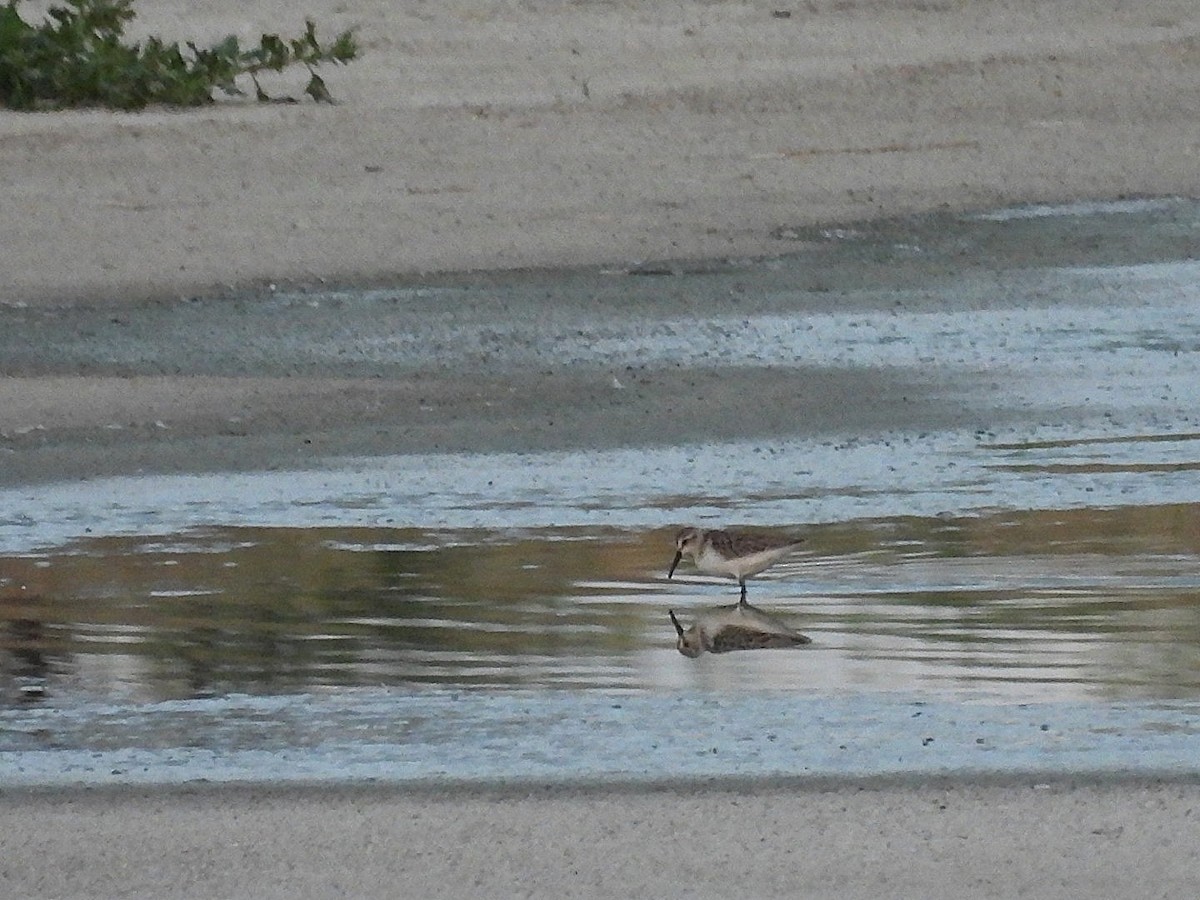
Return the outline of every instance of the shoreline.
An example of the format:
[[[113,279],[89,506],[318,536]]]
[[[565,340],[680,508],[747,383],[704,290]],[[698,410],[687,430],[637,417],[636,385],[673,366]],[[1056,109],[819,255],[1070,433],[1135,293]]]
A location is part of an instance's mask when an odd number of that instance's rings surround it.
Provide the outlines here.
[[[448,801],[469,797],[500,801],[534,796],[557,797],[600,797],[630,795],[686,796],[701,793],[728,793],[748,796],[758,793],[821,793],[849,789],[876,791],[930,789],[950,790],[968,786],[992,789],[1027,788],[1068,790],[1079,785],[1115,789],[1160,786],[1200,787],[1200,770],[1126,770],[1086,769],[1070,771],[1032,767],[1026,770],[945,772],[922,771],[832,775],[828,774],[698,775],[629,777],[611,776],[588,778],[503,777],[402,779],[393,781],[376,778],[250,781],[213,781],[198,779],[186,782],[35,784],[0,787],[0,794],[31,800],[83,794],[101,804],[122,795],[141,794],[147,797],[212,795],[247,792],[284,797],[314,796],[324,793],[349,799],[400,796]]]

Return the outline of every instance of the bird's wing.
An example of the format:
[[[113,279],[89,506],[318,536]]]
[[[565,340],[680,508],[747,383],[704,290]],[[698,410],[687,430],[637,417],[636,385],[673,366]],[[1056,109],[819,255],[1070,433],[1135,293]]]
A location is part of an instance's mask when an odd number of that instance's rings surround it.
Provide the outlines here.
[[[707,532],[705,536],[715,550],[727,558],[735,555],[733,551],[733,535],[726,531],[720,530],[712,530]]]
[[[748,556],[765,551],[795,546],[804,541],[791,538],[784,538],[776,536],[722,531],[714,531],[706,533],[715,549],[727,558]]]

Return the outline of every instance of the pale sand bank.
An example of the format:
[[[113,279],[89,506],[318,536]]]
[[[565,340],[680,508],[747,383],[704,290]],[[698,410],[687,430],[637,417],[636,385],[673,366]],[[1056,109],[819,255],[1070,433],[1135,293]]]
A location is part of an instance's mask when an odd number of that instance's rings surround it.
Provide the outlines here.
[[[377,281],[398,274],[781,253],[789,250],[788,227],[942,208],[983,208],[1017,202],[1196,193],[1200,124],[1200,7],[1189,0],[1107,3],[1010,0],[964,3],[833,2],[521,3],[399,3],[370,0],[202,4],[167,0],[142,5],[135,33],[205,41],[233,32],[251,41],[263,30],[292,31],[311,15],[325,34],[354,26],[364,49],[361,61],[325,74],[339,106],[222,103],[199,111],[0,113],[3,252],[0,262],[0,302],[117,304],[270,282]]]
[[[1013,779],[968,784],[953,781],[703,782],[641,788],[585,787],[399,790],[384,787],[131,789],[3,793],[0,808],[0,893],[15,897],[157,897],[294,898],[317,897],[820,897],[855,898],[1071,897],[1138,898],[1195,896],[1200,884],[1200,785],[1195,781]]]

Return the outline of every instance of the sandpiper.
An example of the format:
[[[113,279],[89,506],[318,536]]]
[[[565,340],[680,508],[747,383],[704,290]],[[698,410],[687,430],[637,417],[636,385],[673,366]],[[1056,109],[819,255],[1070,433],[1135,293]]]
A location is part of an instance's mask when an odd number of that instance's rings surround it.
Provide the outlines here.
[[[739,603],[746,604],[746,578],[761,572],[796,550],[803,541],[790,538],[782,538],[731,531],[702,529],[694,527],[685,527],[676,534],[676,553],[668,573],[670,579],[683,556],[690,556],[699,570],[709,574],[726,575],[738,580],[741,590]]]
[[[735,604],[700,613],[691,626],[685,630],[671,609],[668,614],[678,634],[677,648],[682,655],[695,659],[704,652],[719,653],[741,650],[795,647],[812,642],[810,638],[794,630],[779,619],[756,608],[743,600]]]

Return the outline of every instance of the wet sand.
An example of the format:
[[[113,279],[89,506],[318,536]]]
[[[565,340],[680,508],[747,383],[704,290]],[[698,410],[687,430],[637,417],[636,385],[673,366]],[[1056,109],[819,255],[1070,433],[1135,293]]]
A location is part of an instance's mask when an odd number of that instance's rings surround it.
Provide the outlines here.
[[[369,291],[286,291],[145,304],[134,307],[0,308],[0,357],[13,375],[0,379],[0,488],[111,476],[337,468],[343,458],[408,454],[527,454],[790,440],[873,443],[937,432],[1014,441],[1189,434],[1200,420],[1191,389],[1190,357],[1160,352],[1190,347],[1194,306],[1189,301],[1199,204],[1182,198],[1071,205],[1006,216],[944,213],[854,224],[833,238],[809,228],[803,249],[773,261],[712,261],[631,273],[597,268],[410,279]],[[21,520],[40,518],[22,499]],[[1067,333],[1057,323],[1065,314],[1075,323]]]
[[[113,327],[186,306],[190,296],[225,305],[227,331],[244,334],[244,300],[272,284],[298,290],[329,284],[414,283],[423,273],[594,265],[621,272],[659,261],[765,257],[809,248],[806,227],[903,213],[1195,192],[1200,15],[1193,3],[1162,1],[1116,7],[1023,0],[958,5],[882,3],[688,4],[420,5],[322,0],[305,8],[325,30],[358,26],[365,59],[326,78],[339,106],[222,104],[197,112],[0,114],[6,230],[0,299],[8,313],[55,316],[53,334],[88,341],[80,310],[102,311]],[[0,884],[12,896],[284,896],[511,893],[564,896],[696,895],[987,896],[1182,896],[1196,892],[1195,785],[1085,779],[1041,788],[1019,779],[995,783],[685,784],[659,790],[407,791],[372,787],[4,792]],[[38,449],[21,480],[81,479],[114,471],[246,465],[236,435],[260,441],[248,464],[270,468],[288,448],[342,427],[329,403],[370,408],[378,372],[360,372],[371,384],[313,381],[300,390],[202,366],[44,364],[35,352],[0,361],[4,460]],[[247,11],[233,3],[159,3],[138,22],[143,31],[195,39],[289,28],[297,10],[281,0]],[[166,409],[191,442],[176,463],[142,451]],[[702,315],[729,302],[728,292],[695,299]],[[472,401],[464,403],[458,445],[471,442]],[[660,426],[645,403],[641,439]],[[540,381],[526,377],[514,386],[536,395]],[[194,331],[188,343],[203,350],[211,335]],[[462,402],[462,381],[442,385]]]

